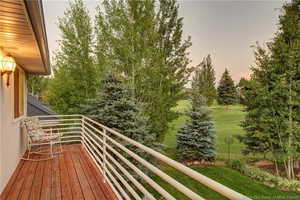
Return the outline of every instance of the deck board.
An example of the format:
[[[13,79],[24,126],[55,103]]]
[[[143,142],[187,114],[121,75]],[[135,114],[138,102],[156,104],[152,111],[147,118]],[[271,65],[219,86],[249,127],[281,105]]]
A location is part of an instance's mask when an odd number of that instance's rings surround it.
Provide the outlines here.
[[[38,167],[37,165],[36,173],[34,178],[31,192],[29,200],[37,200],[41,199],[42,184],[43,180],[43,172],[46,167],[45,163],[47,162],[45,161],[41,161],[39,162],[38,163]],[[28,163],[33,161],[25,161],[23,162],[28,162],[24,164],[27,165],[31,165]],[[25,177],[28,175],[24,174],[22,175]]]
[[[83,200],[84,199],[82,191],[77,174],[75,168],[74,164],[71,157],[71,154],[64,154],[66,166],[67,167],[69,176],[72,193],[73,199]],[[74,153],[71,151],[66,147],[63,147],[64,151],[69,152],[70,152]]]
[[[83,159],[79,160],[81,161],[81,165],[83,168],[83,170],[89,181],[90,186],[93,192],[95,197],[98,197],[98,199],[106,199],[106,198],[103,191],[102,192],[101,187],[97,187],[98,183],[95,176],[89,166],[88,161],[89,160],[86,160],[84,156],[85,156],[81,150],[80,152],[81,155],[80,155]]]
[[[21,161],[12,176],[0,197],[1,200],[6,200],[10,199],[17,200],[37,199],[48,200],[75,200],[79,199],[90,200],[116,200],[116,198],[108,184],[103,182],[103,177],[98,169],[94,165],[83,147],[77,144],[71,145],[63,145],[63,153],[51,160],[35,162],[29,161]]]
[[[14,184],[18,175],[20,172],[23,166],[24,162],[20,162],[17,167],[10,179],[8,183],[1,194],[0,198],[1,200],[3,199],[7,199],[10,191]]]
[[[38,164],[37,162],[34,162],[30,163],[30,168],[28,174],[28,178],[25,180],[24,185],[19,197],[20,200],[24,200],[29,199],[29,198],[31,191],[33,183],[33,182],[35,175]]]
[[[60,177],[62,188],[61,186],[62,199],[66,200],[70,200],[74,198],[73,197],[71,189],[71,185],[69,177],[69,172],[68,174],[67,165],[66,167],[65,162],[64,155],[60,155],[59,157],[60,173]],[[62,153],[65,154],[65,153],[66,152]]]
[[[51,198],[51,192],[52,174],[51,176],[52,171],[52,167],[51,162],[52,164],[53,160],[48,160],[46,161],[45,162],[45,167],[43,172],[43,176],[42,187],[41,195],[40,199],[46,200],[50,200]]]
[[[51,188],[51,200],[60,200],[62,199],[61,195],[61,185],[60,174],[60,170],[59,159],[53,159],[55,160],[51,163],[52,165],[52,172],[53,172]]]
[[[28,165],[24,164],[19,173],[14,183],[13,182],[13,187],[11,189],[7,198],[7,199],[12,200],[18,199],[19,195],[21,192],[24,185],[25,180],[27,176],[30,165]],[[26,174],[26,176],[22,175],[25,174]]]
[[[90,157],[86,151],[86,150],[82,148],[81,151],[81,152],[83,156],[85,160],[86,158],[89,168],[90,169],[99,185],[102,185],[104,181],[104,178],[100,172],[99,174],[96,166],[94,162],[92,162]],[[110,199],[117,199],[114,194],[111,188],[112,187],[101,187],[101,189],[103,192],[105,196],[105,198]]]

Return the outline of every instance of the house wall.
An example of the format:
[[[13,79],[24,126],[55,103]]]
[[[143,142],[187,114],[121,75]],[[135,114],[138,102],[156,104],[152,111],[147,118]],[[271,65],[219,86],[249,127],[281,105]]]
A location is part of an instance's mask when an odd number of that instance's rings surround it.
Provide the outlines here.
[[[8,87],[6,84],[6,76],[0,76],[0,145],[0,193],[2,192],[8,181],[15,169],[19,162],[21,157],[25,150],[25,143],[26,145],[24,134],[21,133],[20,122],[23,117],[26,116],[26,103],[25,104],[25,109],[24,114],[21,118],[14,119],[14,83],[13,76],[11,73],[10,80],[10,84]],[[0,56],[4,54],[0,49]],[[26,89],[25,94],[24,100],[26,101]]]

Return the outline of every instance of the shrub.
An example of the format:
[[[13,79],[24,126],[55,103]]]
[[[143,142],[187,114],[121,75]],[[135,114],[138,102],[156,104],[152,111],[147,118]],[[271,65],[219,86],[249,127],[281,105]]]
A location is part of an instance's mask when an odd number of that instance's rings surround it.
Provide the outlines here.
[[[276,176],[258,168],[252,166],[246,165],[243,161],[234,159],[236,160],[228,160],[225,162],[227,166],[233,169],[237,170],[241,172],[247,176],[263,184],[283,190],[290,191],[300,191],[300,181],[296,180],[291,180],[278,176]]]
[[[226,163],[228,167],[229,165],[229,167],[239,171],[243,172],[245,167],[245,163],[243,161],[239,160],[235,160],[237,159],[233,160],[227,160]]]
[[[300,181],[294,180],[290,180],[282,177],[276,176],[260,169],[255,167],[245,165],[244,168],[243,173],[248,176],[262,183],[271,187],[275,187],[283,190],[294,191],[300,191]]]

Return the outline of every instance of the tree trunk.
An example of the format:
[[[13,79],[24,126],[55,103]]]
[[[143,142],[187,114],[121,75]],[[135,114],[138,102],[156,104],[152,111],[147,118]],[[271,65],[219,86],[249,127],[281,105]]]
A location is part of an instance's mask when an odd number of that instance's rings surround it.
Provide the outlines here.
[[[279,176],[278,164],[276,159],[274,160],[276,172],[277,176]]]

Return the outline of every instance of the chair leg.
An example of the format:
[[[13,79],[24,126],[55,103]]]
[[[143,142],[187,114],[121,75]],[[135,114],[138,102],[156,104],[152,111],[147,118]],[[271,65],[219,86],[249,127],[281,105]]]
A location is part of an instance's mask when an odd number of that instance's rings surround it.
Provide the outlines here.
[[[61,153],[63,152],[62,144],[61,137],[60,140],[59,138],[60,142],[59,144]]]
[[[31,149],[31,145],[28,143],[27,149],[28,151],[27,159],[31,158],[30,157]]]
[[[51,158],[55,157],[53,155],[53,143],[54,142],[50,141],[50,152]]]

